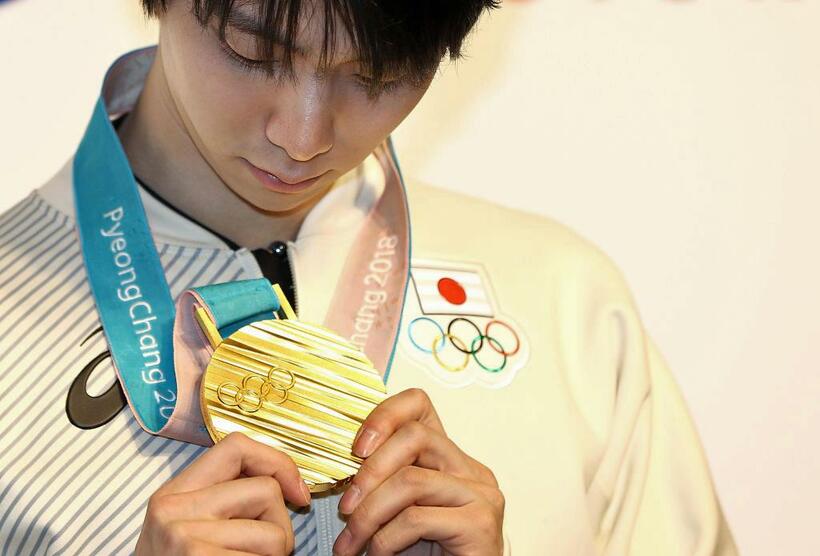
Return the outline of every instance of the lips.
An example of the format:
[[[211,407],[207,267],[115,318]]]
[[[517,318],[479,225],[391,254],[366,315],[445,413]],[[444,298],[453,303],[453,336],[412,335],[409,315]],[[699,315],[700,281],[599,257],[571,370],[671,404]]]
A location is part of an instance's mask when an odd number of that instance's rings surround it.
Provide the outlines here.
[[[324,173],[307,179],[302,179],[298,177],[286,176],[280,176],[256,166],[243,158],[251,172],[266,188],[281,193],[296,193],[304,190],[310,187],[324,175]]]
[[[297,178],[292,178],[272,173],[260,168],[263,172],[267,173],[270,178],[278,179],[283,182],[290,185],[298,185],[315,179],[320,176],[313,176],[315,177],[301,179]]]

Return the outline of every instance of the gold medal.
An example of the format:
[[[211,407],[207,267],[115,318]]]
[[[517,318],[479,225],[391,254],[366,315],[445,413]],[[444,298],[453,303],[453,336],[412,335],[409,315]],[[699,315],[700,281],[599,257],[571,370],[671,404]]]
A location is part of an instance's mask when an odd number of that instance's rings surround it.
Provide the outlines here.
[[[214,351],[202,377],[200,403],[205,424],[215,444],[232,431],[239,431],[254,439],[284,452],[294,460],[311,492],[322,492],[346,482],[357,472],[362,460],[352,454],[353,440],[366,417],[386,396],[386,388],[379,373],[368,358],[357,346],[325,327],[298,321],[279,285],[272,286],[281,304],[280,318],[259,321],[246,325],[223,340],[204,307],[196,308],[196,318]]]

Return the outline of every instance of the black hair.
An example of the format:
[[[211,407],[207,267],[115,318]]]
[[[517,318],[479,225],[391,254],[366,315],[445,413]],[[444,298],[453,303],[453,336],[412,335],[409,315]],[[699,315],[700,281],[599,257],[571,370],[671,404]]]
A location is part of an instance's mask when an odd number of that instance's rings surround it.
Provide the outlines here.
[[[501,0],[317,0],[304,2],[300,0],[257,0],[257,16],[260,27],[257,33],[257,47],[262,60],[272,60],[275,46],[281,46],[283,53],[278,62],[286,74],[292,75],[292,57],[295,50],[295,35],[305,7],[312,5],[324,15],[324,38],[319,57],[320,68],[324,68],[332,57],[337,32],[336,25],[337,18],[343,24],[358,57],[360,66],[369,78],[369,92],[374,95],[381,87],[386,76],[393,74],[407,76],[419,82],[433,74],[446,54],[453,60],[461,58],[463,41],[484,11],[497,8]],[[207,26],[213,17],[217,18],[220,39],[224,41],[226,29],[235,4],[244,4],[243,0],[192,0],[194,15],[202,26]],[[169,2],[182,0],[141,0],[146,16],[157,17],[165,11]]]

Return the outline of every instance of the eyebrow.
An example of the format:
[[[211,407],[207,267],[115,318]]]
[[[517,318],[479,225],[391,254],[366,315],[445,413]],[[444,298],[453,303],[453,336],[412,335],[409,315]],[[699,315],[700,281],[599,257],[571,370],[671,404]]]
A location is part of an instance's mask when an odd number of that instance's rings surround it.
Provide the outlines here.
[[[258,37],[262,37],[266,35],[265,31],[259,23],[256,17],[247,14],[243,12],[234,11],[229,14],[227,21],[227,25],[241,32],[253,35]],[[299,55],[303,57],[307,57],[307,50],[296,45],[292,45],[292,50]],[[284,41],[279,36],[275,36],[272,41],[279,46],[286,46]]]
[[[260,24],[257,18],[249,14],[239,11],[234,10],[228,16],[226,23],[229,26],[241,32],[253,35],[259,37],[263,37],[267,34]],[[309,57],[308,53],[303,47],[293,44],[291,48],[293,52],[302,57]],[[276,35],[273,38],[273,42],[280,46],[285,47],[286,43],[280,36]],[[353,58],[342,63],[353,63],[360,60]]]

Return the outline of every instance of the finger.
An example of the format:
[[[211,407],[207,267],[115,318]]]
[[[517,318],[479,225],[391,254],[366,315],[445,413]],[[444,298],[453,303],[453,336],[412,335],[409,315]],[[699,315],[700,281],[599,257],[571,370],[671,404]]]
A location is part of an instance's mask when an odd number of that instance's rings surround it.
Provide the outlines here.
[[[411,506],[401,511],[397,516],[378,531],[370,540],[367,551],[368,556],[392,555],[405,549],[422,539],[437,541],[450,552],[449,548],[458,542],[461,535],[471,527],[463,508],[415,506]],[[339,537],[334,548],[340,556],[356,554],[346,548],[349,537],[345,529]]]
[[[161,497],[167,521],[211,519],[216,520],[238,518],[258,519],[277,524],[284,528],[290,528],[290,518],[284,503],[280,485],[274,478],[267,476],[258,476],[220,483],[203,489],[184,493],[168,494]]]
[[[158,494],[176,493],[192,491],[237,478],[243,473],[248,476],[270,476],[275,478],[281,486],[285,499],[292,503],[302,506],[310,503],[310,496],[307,486],[301,478],[295,463],[285,454],[271,447],[251,439],[242,433],[233,432],[208,450],[183,471],[160,488]]]
[[[360,428],[354,441],[354,454],[360,457],[368,457],[386,439],[396,430],[404,424],[410,421],[417,421],[446,436],[443,426],[428,396],[422,389],[413,388],[401,392],[384,400],[368,416]]]
[[[194,554],[206,556],[257,556],[250,552],[241,551],[223,548],[213,544],[198,540],[189,540],[186,544],[168,552],[175,554]]]
[[[475,501],[479,497],[473,490],[474,484],[437,471],[415,467],[405,467],[382,484],[359,504],[356,510],[349,516],[346,528],[349,532],[346,550],[356,554],[382,526],[395,518],[405,508],[413,506],[437,506],[460,507]]]
[[[479,501],[459,508],[412,506],[407,508],[381,529],[372,538],[368,547],[368,556],[379,556],[396,553],[411,546],[420,540],[436,541],[442,547],[445,553],[472,554],[500,554],[503,550],[503,539],[500,520]]]
[[[179,538],[181,542],[196,542],[201,541],[220,548],[262,555],[276,555],[289,554],[293,549],[292,534],[289,539],[287,532],[277,525],[268,522],[244,519],[232,519],[217,521],[206,520],[194,521],[180,521],[173,524],[169,534],[174,538]]]
[[[367,496],[386,480],[401,469],[411,465],[445,472],[458,477],[478,480],[480,476],[474,461],[465,454],[449,439],[418,421],[411,421],[403,425],[394,433],[370,456],[364,461],[348,489],[339,502],[339,509],[344,514],[349,514],[354,510],[358,502]]]

